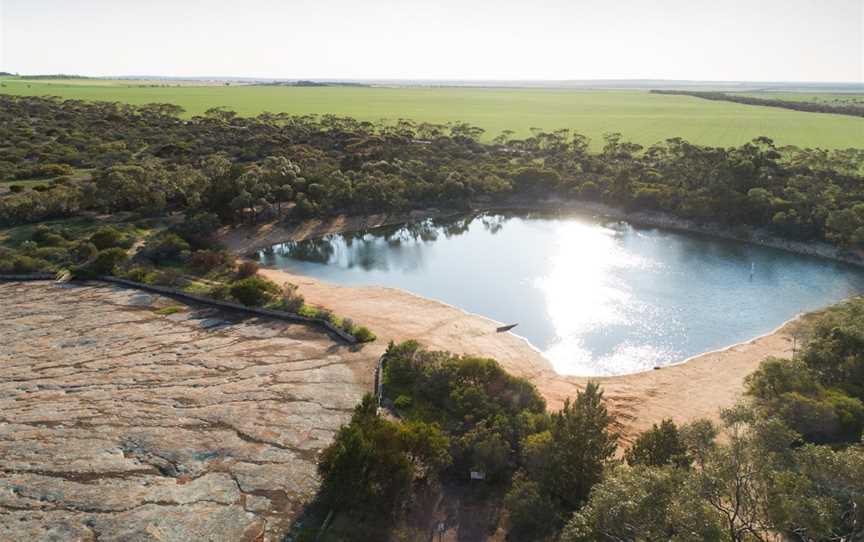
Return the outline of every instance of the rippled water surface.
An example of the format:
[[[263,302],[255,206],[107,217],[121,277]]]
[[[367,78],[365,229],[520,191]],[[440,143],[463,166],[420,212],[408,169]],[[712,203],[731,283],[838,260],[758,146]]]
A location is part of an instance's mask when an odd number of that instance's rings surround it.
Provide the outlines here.
[[[636,372],[680,361],[692,355],[719,348],[768,332],[799,312],[816,309],[864,290],[864,272],[847,266],[762,247],[661,230],[637,228],[623,223],[579,216],[533,216],[485,215],[377,229],[357,234],[333,235],[317,240],[280,244],[262,253],[262,262],[338,284],[398,287],[506,323],[520,324],[512,331],[531,341],[562,374],[604,375]]]

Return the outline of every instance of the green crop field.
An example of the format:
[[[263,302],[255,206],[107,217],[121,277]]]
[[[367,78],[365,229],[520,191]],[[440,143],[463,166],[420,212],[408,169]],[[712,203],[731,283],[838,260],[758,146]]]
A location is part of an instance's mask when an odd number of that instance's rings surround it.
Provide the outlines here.
[[[681,137],[695,143],[725,146],[740,144],[758,136],[767,136],[782,144],[830,148],[864,147],[864,119],[838,115],[811,113],[706,100],[684,96],[657,95],[642,91],[589,91],[550,89],[319,87],[167,85],[164,81],[48,80],[30,81],[8,78],[3,80],[0,92],[21,95],[52,95],[73,99],[119,101],[134,104],[160,102],[177,104],[185,108],[188,116],[199,114],[212,107],[223,106],[243,115],[255,115],[265,111],[297,114],[328,113],[371,120],[404,118],[435,123],[462,121],[484,128],[488,139],[509,128],[521,136],[528,135],[532,127],[548,130],[568,128],[589,136],[598,147],[604,133],[619,132],[632,141],[647,145],[670,137]]]

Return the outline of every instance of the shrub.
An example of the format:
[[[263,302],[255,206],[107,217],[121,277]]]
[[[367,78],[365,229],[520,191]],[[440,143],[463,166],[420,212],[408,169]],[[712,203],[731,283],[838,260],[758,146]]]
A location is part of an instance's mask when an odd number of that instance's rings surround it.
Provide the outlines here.
[[[44,178],[63,176],[70,176],[74,174],[74,168],[66,164],[49,163],[47,164],[39,165],[33,169],[32,173],[33,177]]]
[[[318,308],[315,317],[319,319],[327,321],[335,324],[336,317],[334,313],[330,310],[325,308]]]
[[[98,275],[113,275],[118,265],[127,259],[127,254],[125,250],[121,248],[109,248],[99,252],[88,268],[94,273]]]
[[[171,262],[181,261],[191,248],[188,243],[176,234],[172,233],[165,233],[148,240],[141,254],[155,263]]]
[[[343,318],[342,322],[340,327],[345,331],[349,333],[352,333],[355,327],[355,325],[354,321],[350,318]]]
[[[199,250],[192,253],[189,262],[190,265],[196,272],[205,273],[217,268],[229,264],[232,259],[231,255],[224,251],[206,250]]]
[[[227,301],[231,296],[231,289],[228,285],[220,284],[213,287],[208,291],[206,295],[211,298],[216,300],[223,301]]]
[[[377,415],[377,401],[370,395],[366,395],[361,404],[356,407],[350,423],[338,431],[332,444],[321,453],[317,469],[322,478],[321,491],[322,500],[330,507],[358,512],[360,517],[389,518],[396,508],[409,494],[415,474],[415,465],[408,453],[410,443],[397,424]]]
[[[377,337],[374,333],[370,331],[367,327],[363,326],[358,326],[353,330],[352,334],[359,342],[363,343],[375,341]]]
[[[28,256],[22,255],[17,255],[10,258],[0,258],[0,272],[14,274],[23,274],[49,270],[50,266],[48,262]]]
[[[157,284],[172,287],[181,287],[185,281],[181,272],[175,269],[168,268],[166,269],[160,270],[155,273],[154,282]]]
[[[218,216],[212,213],[200,212],[188,218],[183,222],[172,229],[191,245],[196,248],[202,248],[209,247],[216,244],[212,242],[212,237],[221,224]]]
[[[22,185],[13,184],[15,185],[10,185],[9,188],[10,192],[16,194],[21,193],[25,191],[25,187]]]
[[[849,396],[838,390],[827,390],[813,396],[807,396],[797,392],[791,392],[781,395],[775,408],[781,418],[790,427],[798,432],[809,441],[821,444],[830,443],[859,442],[864,428],[864,406],[860,400]]]
[[[295,284],[285,283],[282,290],[282,298],[279,309],[294,313],[299,313],[305,303],[305,298],[298,292],[298,288]]]
[[[18,248],[20,253],[31,256],[34,255],[38,247],[36,243],[31,240],[29,240],[21,243]]]
[[[808,441],[820,443],[858,442],[864,429],[864,405],[861,400],[846,394],[840,389],[824,386],[816,379],[820,375],[800,359],[786,360],[769,358],[761,363],[761,367],[746,378],[747,394],[753,397],[761,408],[778,416],[791,428],[798,432]],[[816,339],[808,345],[804,355],[812,358],[820,340]],[[850,366],[851,356],[838,355],[834,352],[835,356],[843,360]]]
[[[156,313],[160,315],[167,316],[181,312],[185,311],[185,307],[181,306],[169,306],[157,310]]]
[[[39,225],[32,236],[32,240],[41,246],[50,247],[58,247],[63,246],[67,243],[67,239],[50,227],[43,225]]]
[[[90,240],[95,246],[100,251],[111,248],[118,247],[128,248],[131,244],[127,236],[115,227],[111,226],[105,226],[96,231],[90,236]]]
[[[554,503],[548,495],[544,493],[540,484],[532,480],[521,471],[515,475],[510,489],[504,498],[504,505],[509,513],[508,519],[510,535],[518,537],[522,540],[535,540],[542,539],[554,533],[558,524],[558,519]]]
[[[122,278],[141,283],[148,284],[154,284],[158,278],[158,273],[152,269],[140,265],[131,267],[123,272],[121,273]]]
[[[618,468],[608,473],[606,479],[592,490],[590,501],[573,515],[557,540],[561,542],[587,542],[620,540],[707,541],[734,540],[723,536],[721,517],[698,492],[698,486],[688,479],[688,471],[666,467],[641,467],[635,468]],[[740,540],[765,540],[760,535]]]
[[[242,261],[238,267],[237,272],[237,278],[244,279],[255,276],[258,272],[260,267],[258,263],[253,261]]]
[[[70,259],[70,255],[67,249],[60,247],[48,246],[38,248],[33,252],[33,256],[54,263],[67,263]]]
[[[625,453],[625,458],[628,464],[632,466],[637,465],[662,466],[670,464],[680,467],[689,466],[690,462],[685,444],[675,423],[670,418],[662,421],[660,425],[654,424],[651,429],[640,434],[634,443]]]
[[[272,301],[281,292],[281,288],[271,281],[260,277],[249,277],[237,281],[232,284],[230,288],[231,296],[238,300],[242,304],[248,306],[262,306]]]
[[[94,258],[98,252],[96,247],[93,243],[83,240],[73,244],[69,250],[70,256],[75,263],[84,263]]]
[[[410,396],[404,395],[399,395],[394,402],[394,407],[400,410],[404,410],[410,408],[412,404],[412,400]]]

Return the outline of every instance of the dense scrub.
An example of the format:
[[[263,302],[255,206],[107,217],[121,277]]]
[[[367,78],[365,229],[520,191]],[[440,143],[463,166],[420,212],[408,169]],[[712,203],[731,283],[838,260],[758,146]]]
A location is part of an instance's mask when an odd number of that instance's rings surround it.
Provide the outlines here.
[[[544,401],[530,382],[508,375],[494,360],[423,350],[417,343],[410,341],[388,347],[383,370],[383,401],[392,415],[381,416],[376,399],[368,396],[322,456],[319,470],[323,478],[318,515],[336,517],[328,532],[331,539],[384,540],[390,537],[418,539],[429,533],[431,519],[442,514],[441,502],[477,516],[472,520],[463,520],[463,533],[470,530],[467,524],[474,521],[477,535],[483,538],[498,522],[503,510],[514,502],[531,526],[546,519],[537,529],[552,534],[587,497],[614,453],[616,437],[606,429],[610,421],[597,386],[591,386],[558,413],[547,414]],[[317,537],[321,518],[311,518],[299,532],[302,536]],[[533,527],[521,525],[515,531],[532,531]],[[537,499],[526,503],[525,491]]]
[[[864,105],[853,102],[849,103],[825,103],[813,101],[797,101],[774,98],[765,98],[741,95],[715,91],[655,90],[650,91],[657,94],[678,95],[691,96],[711,100],[726,101],[743,104],[784,108],[798,111],[840,114],[860,117],[864,117]]]
[[[478,141],[483,130],[466,124],[436,125],[405,120],[392,124],[370,123],[348,118],[267,114],[245,119],[223,109],[212,109],[204,115],[181,121],[179,107],[160,103],[139,107],[110,103],[63,102],[44,98],[0,96],[0,181],[46,178],[52,181],[29,190],[24,184],[0,198],[0,224],[12,225],[95,212],[129,211],[148,216],[180,211],[190,217],[205,213],[223,223],[253,222],[288,214],[293,219],[331,214],[402,210],[426,206],[465,207],[517,196],[529,200],[554,196],[602,201],[631,209],[659,210],[700,221],[735,227],[764,227],[778,235],[801,240],[824,240],[849,248],[860,248],[864,242],[864,149],[836,150],[777,148],[771,140],[762,137],[740,147],[722,148],[693,145],[677,137],[645,148],[609,133],[600,152],[590,152],[587,139],[566,129],[515,140],[506,132],[487,145]],[[68,175],[70,169],[88,174],[80,178]]]
[[[768,360],[748,379],[746,400],[723,414],[722,428],[704,419],[679,427],[669,419],[640,435],[619,461],[614,458],[617,439],[608,429],[610,419],[599,387],[590,385],[559,412],[547,414],[542,400],[529,382],[508,375],[492,360],[425,351],[412,342],[389,346],[384,369],[384,415],[369,395],[324,454],[319,468],[324,480],[319,514],[329,516],[322,531],[320,518],[311,518],[297,534],[321,540],[377,540],[426,539],[441,522],[466,521],[463,510],[450,514],[428,503],[468,495],[472,512],[491,509],[498,512],[484,515],[485,538],[503,524],[509,540],[574,542],[659,540],[737,542],[861,540],[864,535],[864,452],[862,445],[862,381],[864,300],[855,300],[832,309],[807,324],[805,347],[794,360]]]

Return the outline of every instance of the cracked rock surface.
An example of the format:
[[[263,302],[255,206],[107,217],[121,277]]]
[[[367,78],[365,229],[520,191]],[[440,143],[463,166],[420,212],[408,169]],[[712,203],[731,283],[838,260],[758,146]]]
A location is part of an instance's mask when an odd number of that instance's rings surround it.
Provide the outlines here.
[[[345,347],[314,328],[189,306],[165,297],[103,285],[63,285],[37,282],[0,284],[0,540],[163,541],[278,541],[317,488],[316,458],[370,386],[378,350]]]

